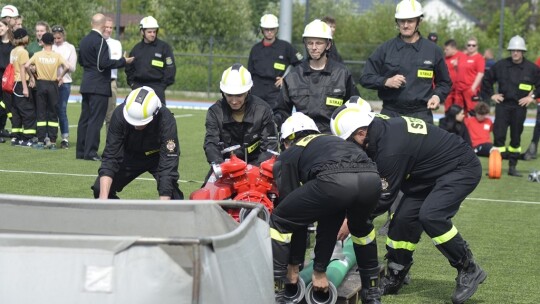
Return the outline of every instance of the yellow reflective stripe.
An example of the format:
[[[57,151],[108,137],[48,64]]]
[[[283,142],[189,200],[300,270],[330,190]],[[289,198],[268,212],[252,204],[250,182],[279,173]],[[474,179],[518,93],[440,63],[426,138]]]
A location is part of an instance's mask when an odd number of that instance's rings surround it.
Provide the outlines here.
[[[5,103],[2,101],[0,101],[0,107],[5,109],[6,107]]]
[[[152,150],[145,152],[145,154],[146,156],[156,153],[160,151],[160,149],[154,149],[156,150]]]
[[[391,240],[388,236],[387,238],[386,245],[391,248],[396,249],[402,249],[410,251],[414,251],[416,248],[416,244],[410,242],[402,241],[397,241]]]
[[[286,243],[291,243],[292,233],[281,233],[275,229],[274,228],[270,228],[270,233],[271,239],[275,240],[279,242]]]
[[[164,62],[159,60],[152,60],[151,63],[152,66],[162,67],[164,66]]]
[[[286,67],[286,65],[281,63],[276,63],[278,62],[274,63],[274,69],[284,71]]]
[[[433,71],[429,70],[420,70],[420,68],[417,72],[417,77],[420,78],[429,78],[429,79],[433,78]]]
[[[21,132],[24,134],[36,134],[36,130],[34,129],[26,129]]]
[[[16,133],[21,132],[24,130],[21,128],[12,128],[12,133]]]
[[[493,146],[498,149],[500,153],[506,152],[507,148],[503,146],[504,147],[499,147]]]
[[[248,154],[251,153],[256,150],[259,146],[261,141],[259,140],[253,144],[252,145],[247,147],[247,150]]]
[[[306,147],[309,143],[310,141],[319,136],[322,136],[326,134],[312,134],[307,136],[306,136],[298,141],[296,144],[297,146],[301,146]]]
[[[432,238],[432,240],[435,245],[439,245],[449,241],[450,240],[458,234],[458,231],[456,227],[455,226],[451,226],[453,227],[447,232],[440,236]]]
[[[57,122],[47,122],[48,124],[48,126],[53,127],[58,127],[59,125],[59,123]]]
[[[520,148],[522,147],[514,148],[510,146],[508,148],[508,152],[513,153],[521,153],[522,149]]]
[[[520,90],[531,91],[533,89],[532,85],[528,84],[525,84],[521,83],[520,85],[519,83],[519,88]]]
[[[376,236],[376,233],[374,228],[367,236],[361,237],[357,237],[351,234],[351,238],[353,243],[360,245],[366,245],[371,243],[375,240]]]
[[[327,97],[326,100],[326,105],[329,106],[333,106],[338,107],[342,105],[343,105],[343,99],[341,98],[337,98]]]
[[[10,118],[12,118],[12,114],[10,111],[8,114],[7,112],[7,117]]]
[[[39,123],[38,121],[36,125],[39,127],[47,126],[47,122],[45,121],[40,121]]]
[[[144,119],[148,118],[149,116],[153,114],[154,113],[150,113],[150,115],[148,115],[148,108],[150,103],[148,101],[152,100],[155,95],[156,95],[155,91],[150,91],[145,99],[147,102],[143,102],[143,115]]]

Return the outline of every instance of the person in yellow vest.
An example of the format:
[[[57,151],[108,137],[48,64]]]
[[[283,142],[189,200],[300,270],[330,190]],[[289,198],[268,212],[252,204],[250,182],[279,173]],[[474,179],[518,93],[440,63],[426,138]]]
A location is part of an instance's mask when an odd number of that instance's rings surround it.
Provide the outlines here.
[[[62,83],[64,75],[69,71],[69,65],[60,54],[52,51],[52,46],[54,42],[54,36],[50,33],[46,33],[42,35],[43,50],[35,53],[25,65],[28,72],[35,67],[37,78],[35,82],[37,93],[36,97],[37,119],[37,132],[38,142],[33,147],[39,149],[47,148],[52,149],[56,149],[56,142],[59,122],[56,107],[58,100],[58,86]],[[58,75],[58,69],[62,66],[63,72]],[[32,73],[29,73],[30,77],[34,77]],[[47,136],[50,140],[45,142]]]

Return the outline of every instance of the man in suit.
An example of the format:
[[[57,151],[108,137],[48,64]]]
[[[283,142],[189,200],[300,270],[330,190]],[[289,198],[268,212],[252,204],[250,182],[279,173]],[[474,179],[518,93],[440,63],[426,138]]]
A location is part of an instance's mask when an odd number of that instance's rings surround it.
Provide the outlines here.
[[[102,14],[95,14],[91,20],[92,29],[89,34],[82,39],[79,45],[80,48],[78,61],[84,70],[80,90],[82,97],[82,106],[81,113],[78,124],[76,152],[76,158],[81,159],[98,161],[102,158],[97,154],[100,141],[100,131],[104,121],[107,109],[108,99],[111,95],[111,69],[123,67],[133,61],[133,57],[126,57],[115,60],[110,59],[110,57],[108,45],[102,35],[105,29],[106,17]]]

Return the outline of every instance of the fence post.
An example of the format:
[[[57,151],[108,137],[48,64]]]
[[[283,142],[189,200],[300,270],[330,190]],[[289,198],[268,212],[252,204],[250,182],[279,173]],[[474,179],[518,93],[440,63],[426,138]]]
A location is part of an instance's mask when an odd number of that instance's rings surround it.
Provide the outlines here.
[[[214,41],[213,34],[209,39],[209,50],[208,69],[208,77],[207,94],[207,98],[210,98],[210,93],[212,86],[212,76],[213,56],[213,49]]]

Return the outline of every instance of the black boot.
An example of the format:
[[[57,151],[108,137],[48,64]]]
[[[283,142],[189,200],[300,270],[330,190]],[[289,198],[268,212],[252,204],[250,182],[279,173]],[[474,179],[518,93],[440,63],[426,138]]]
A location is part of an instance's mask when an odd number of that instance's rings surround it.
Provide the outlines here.
[[[458,274],[456,278],[456,287],[452,296],[452,304],[459,304],[463,303],[471,297],[476,291],[479,285],[486,279],[487,275],[474,260],[472,253],[468,248],[466,254],[456,265],[452,265],[458,270]]]
[[[286,291],[285,286],[286,284],[285,279],[279,278],[274,278],[274,286],[275,300],[275,304],[285,304],[286,302],[285,295]]]
[[[509,166],[508,175],[511,176],[522,177],[522,174],[519,173],[519,171],[517,171],[516,166],[518,162],[520,155],[519,153],[509,153]]]
[[[385,276],[381,279],[380,286],[383,291],[383,295],[392,294],[397,294],[403,284],[412,265],[412,261],[410,264],[404,266],[404,265],[397,264],[393,262],[388,262],[387,271]]]
[[[526,152],[524,153],[523,158],[525,160],[537,159],[537,145],[535,142],[531,142]]]
[[[361,295],[361,300],[362,304],[381,304],[381,300],[382,292],[379,287],[380,271],[380,267],[377,267],[369,269],[359,269],[362,284]]]

